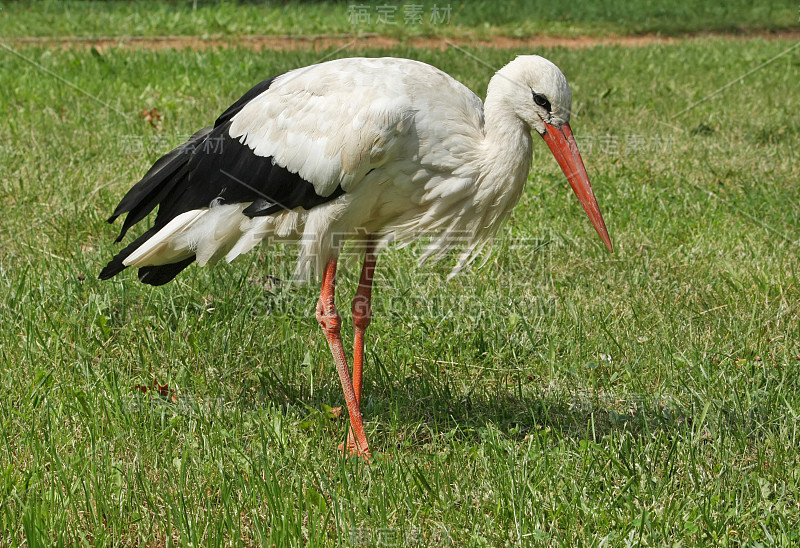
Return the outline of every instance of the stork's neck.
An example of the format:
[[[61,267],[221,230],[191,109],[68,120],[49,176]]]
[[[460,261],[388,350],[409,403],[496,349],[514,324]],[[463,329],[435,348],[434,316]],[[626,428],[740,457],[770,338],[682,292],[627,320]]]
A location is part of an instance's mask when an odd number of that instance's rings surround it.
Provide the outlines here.
[[[490,84],[484,108],[484,136],[481,161],[483,183],[493,186],[498,199],[503,202],[502,207],[509,209],[517,202],[521,194],[531,166],[532,143],[530,129],[513,111],[506,100],[506,96],[497,84],[495,76]]]

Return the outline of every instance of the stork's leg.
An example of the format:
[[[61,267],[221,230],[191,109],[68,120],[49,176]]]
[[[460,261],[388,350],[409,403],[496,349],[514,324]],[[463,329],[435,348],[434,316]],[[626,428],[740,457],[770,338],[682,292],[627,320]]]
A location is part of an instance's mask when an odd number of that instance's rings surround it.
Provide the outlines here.
[[[325,267],[320,298],[317,305],[316,316],[327,338],[339,376],[350,418],[351,433],[355,436],[355,441],[350,449],[352,454],[370,458],[370,451],[366,439],[360,405],[352,384],[344,352],[340,333],[341,329],[341,318],[335,307],[335,278],[337,262],[336,257],[332,257]]]
[[[353,382],[356,399],[361,404],[362,373],[364,350],[364,338],[365,332],[371,321],[371,298],[373,279],[376,262],[376,256],[373,252],[373,245],[370,241],[367,247],[359,284],[352,305],[352,314],[355,334],[354,339]]]
[[[360,408],[364,351],[364,340],[365,332],[371,321],[371,297],[373,278],[376,262],[373,244],[370,240],[367,244],[364,262],[358,287],[352,303],[352,313],[354,328],[353,386],[356,399]],[[352,453],[355,448],[357,438],[353,429],[349,431],[347,442],[348,448]]]

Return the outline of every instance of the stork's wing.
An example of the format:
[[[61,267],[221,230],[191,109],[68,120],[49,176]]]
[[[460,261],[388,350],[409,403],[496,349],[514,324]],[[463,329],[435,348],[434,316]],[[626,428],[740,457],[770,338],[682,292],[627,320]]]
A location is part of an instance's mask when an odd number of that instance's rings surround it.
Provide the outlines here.
[[[391,84],[401,76],[385,70],[379,72],[373,64],[379,60],[361,59],[343,59],[337,61],[296,70],[277,77],[269,89],[246,104],[231,119],[229,135],[250,147],[256,156],[267,158],[312,184],[318,195],[327,196],[340,186],[346,193],[371,170],[385,163],[392,155],[394,146],[409,129],[413,111],[410,98],[402,92],[400,83]]]
[[[175,232],[177,224],[195,223],[204,210],[223,204],[246,204],[243,213],[251,218],[300,207],[309,209],[336,198],[356,185],[368,172],[391,158],[397,138],[409,129],[412,114],[407,96],[387,92],[391,87],[391,78],[382,77],[380,86],[370,85],[374,70],[365,59],[347,59],[296,70],[266,80],[252,89],[218,118],[214,127],[201,130],[184,145],[161,158],[121,201],[108,222],[127,212],[118,241],[122,239],[129,228],[144,218],[158,205],[158,212],[153,227],[118,254],[100,274],[104,280],[125,269],[125,259],[150,240],[157,241]],[[148,283],[164,284],[194,260],[190,249],[181,254],[173,254],[157,263],[140,269],[140,279]]]

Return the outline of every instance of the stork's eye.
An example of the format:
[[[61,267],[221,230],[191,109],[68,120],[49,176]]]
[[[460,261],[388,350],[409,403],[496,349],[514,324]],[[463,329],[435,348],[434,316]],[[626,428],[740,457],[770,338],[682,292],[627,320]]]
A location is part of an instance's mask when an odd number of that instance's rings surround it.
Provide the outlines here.
[[[548,99],[542,94],[533,92],[533,99],[535,104],[543,108],[550,113],[551,110],[551,105]]]

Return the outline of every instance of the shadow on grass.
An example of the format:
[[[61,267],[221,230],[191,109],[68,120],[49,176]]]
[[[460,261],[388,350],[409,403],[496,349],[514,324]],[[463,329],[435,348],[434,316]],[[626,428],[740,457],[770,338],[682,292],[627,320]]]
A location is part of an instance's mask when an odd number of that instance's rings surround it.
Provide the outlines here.
[[[445,434],[467,444],[480,443],[488,430],[493,430],[510,439],[521,442],[533,433],[550,432],[561,438],[597,441],[613,432],[626,432],[634,436],[648,437],[657,432],[685,432],[694,422],[694,412],[672,401],[650,397],[616,398],[607,394],[567,393],[550,388],[538,389],[523,386],[522,397],[498,390],[495,395],[453,393],[445,384],[435,391],[414,377],[388,379],[380,374],[376,380],[365,380],[362,408],[366,420],[379,431],[375,436],[384,437],[383,444],[391,444],[392,431],[404,431],[413,437],[412,444],[419,447],[436,442],[436,438]],[[237,404],[254,408],[261,407],[265,401],[296,408],[320,409],[324,401],[340,406],[343,397],[337,382],[327,382],[316,388],[313,396],[303,389],[282,381],[279,371],[267,369],[260,372],[258,386],[249,386],[240,392]]]

